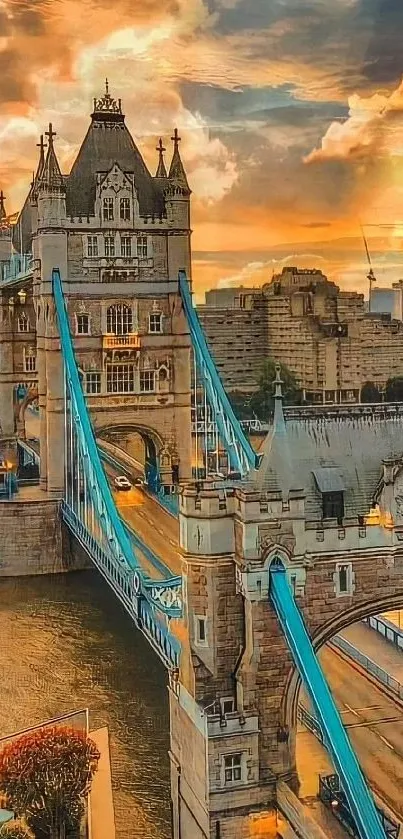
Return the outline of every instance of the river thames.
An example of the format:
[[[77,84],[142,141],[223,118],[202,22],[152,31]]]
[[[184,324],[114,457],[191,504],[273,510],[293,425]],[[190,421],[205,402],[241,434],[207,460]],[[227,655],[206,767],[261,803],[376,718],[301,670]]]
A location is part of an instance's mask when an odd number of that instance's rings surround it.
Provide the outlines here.
[[[97,572],[87,571],[61,575],[0,580],[0,631],[2,645],[0,708],[0,735],[4,736],[64,713],[88,707],[91,728],[109,726],[116,830],[116,839],[170,839],[169,724],[167,675],[162,665]]]

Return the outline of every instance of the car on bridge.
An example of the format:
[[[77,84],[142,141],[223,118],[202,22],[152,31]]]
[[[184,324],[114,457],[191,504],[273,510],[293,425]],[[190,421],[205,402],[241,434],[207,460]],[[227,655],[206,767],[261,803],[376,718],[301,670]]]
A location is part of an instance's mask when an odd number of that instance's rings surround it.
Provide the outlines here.
[[[120,491],[127,491],[131,489],[132,485],[128,478],[124,476],[118,476],[114,479],[114,483],[115,489],[116,489]]]

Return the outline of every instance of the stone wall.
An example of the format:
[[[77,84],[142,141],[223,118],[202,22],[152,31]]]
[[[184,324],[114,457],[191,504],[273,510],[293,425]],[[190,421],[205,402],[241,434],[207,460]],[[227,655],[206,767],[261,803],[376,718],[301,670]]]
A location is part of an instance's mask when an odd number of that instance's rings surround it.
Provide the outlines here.
[[[0,503],[0,577],[23,576],[58,573],[92,567],[84,552],[75,545],[73,550],[69,536],[65,531],[59,513],[59,501],[44,499],[38,500],[14,500]]]

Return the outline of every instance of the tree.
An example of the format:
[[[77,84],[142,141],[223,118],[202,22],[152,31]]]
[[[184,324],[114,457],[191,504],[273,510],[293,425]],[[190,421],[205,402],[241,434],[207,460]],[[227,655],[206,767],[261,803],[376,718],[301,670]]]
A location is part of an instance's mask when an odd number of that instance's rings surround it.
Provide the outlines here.
[[[397,376],[389,379],[386,384],[385,397],[387,402],[403,402],[403,376]]]
[[[250,406],[251,400],[254,397],[249,393],[245,393],[241,391],[233,391],[228,394],[234,413],[239,420],[246,420],[253,419],[253,411]]]
[[[378,388],[373,381],[368,381],[364,383],[361,389],[361,403],[375,403],[381,401],[381,397],[380,392]]]
[[[84,812],[84,800],[89,791],[100,755],[93,741],[82,732],[62,725],[34,730],[7,743],[0,754],[0,789],[6,800],[6,806],[20,817],[24,817],[38,839],[64,839],[66,829],[77,830]]]
[[[35,839],[34,835],[27,825],[21,820],[15,820],[13,819],[3,825],[0,830],[0,839]]]
[[[276,363],[273,359],[267,358],[264,363],[258,381],[258,390],[252,397],[250,401],[250,407],[261,420],[267,420],[274,410],[274,383],[276,376]],[[284,404],[300,404],[302,399],[302,394],[294,375],[285,365],[280,364],[280,374],[282,382],[282,389]]]

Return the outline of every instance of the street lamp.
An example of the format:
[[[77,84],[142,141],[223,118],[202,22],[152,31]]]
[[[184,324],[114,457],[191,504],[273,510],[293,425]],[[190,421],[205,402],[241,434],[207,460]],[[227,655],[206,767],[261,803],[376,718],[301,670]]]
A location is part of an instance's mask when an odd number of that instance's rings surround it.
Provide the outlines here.
[[[26,301],[27,295],[26,291],[23,289],[21,289],[18,293],[17,295],[19,299],[20,304],[23,305],[24,305]]]

